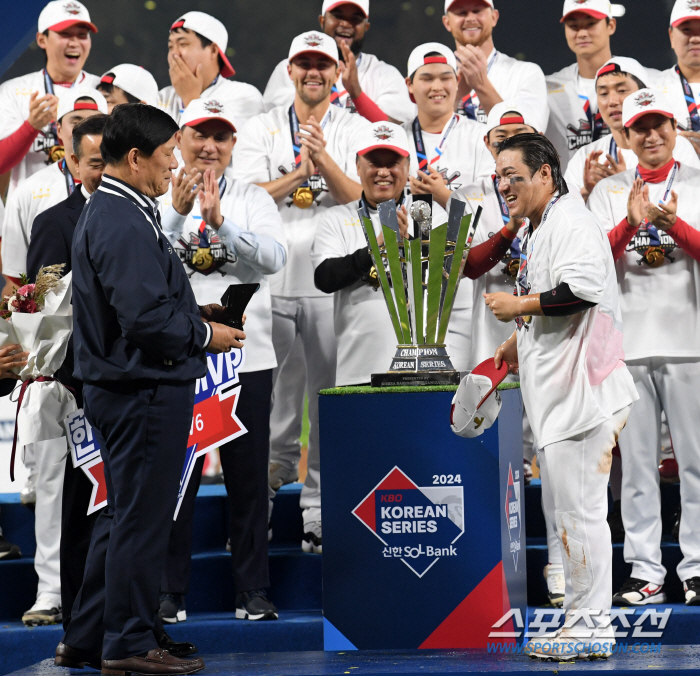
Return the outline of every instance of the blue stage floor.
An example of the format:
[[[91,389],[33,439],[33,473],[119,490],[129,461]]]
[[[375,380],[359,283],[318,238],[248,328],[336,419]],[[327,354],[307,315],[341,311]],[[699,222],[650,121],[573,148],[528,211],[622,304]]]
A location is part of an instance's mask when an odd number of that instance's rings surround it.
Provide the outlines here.
[[[542,673],[614,672],[619,675],[647,673],[700,674],[700,646],[663,646],[658,653],[617,655],[607,660],[590,662],[586,661],[563,663],[542,663],[521,655],[489,655],[482,651],[357,651],[341,653],[309,652],[212,655],[204,656],[207,667],[201,675],[272,676],[333,676],[340,675],[389,674],[396,676],[496,673],[512,675]],[[72,671],[53,667],[52,660],[46,660],[34,666],[15,672],[10,676],[60,676],[96,673],[89,671]]]

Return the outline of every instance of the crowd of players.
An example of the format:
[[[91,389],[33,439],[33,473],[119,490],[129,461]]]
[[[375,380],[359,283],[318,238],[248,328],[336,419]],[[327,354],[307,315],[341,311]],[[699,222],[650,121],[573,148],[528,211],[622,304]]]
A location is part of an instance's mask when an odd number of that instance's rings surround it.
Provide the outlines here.
[[[169,28],[168,51],[171,85],[159,91],[156,81],[143,67],[121,63],[99,78],[84,71],[96,27],[78,0],[54,0],[40,14],[36,43],[46,52],[46,68],[0,85],[0,174],[11,172],[2,229],[2,272],[12,286],[25,274],[31,279],[42,265],[64,262],[69,272],[72,233],[83,207],[102,180],[101,134],[108,116],[116,105],[138,102],[163,108],[177,121],[180,167],[159,207],[163,231],[180,256],[200,305],[216,302],[232,282],[261,284],[248,308],[241,399],[237,412],[249,433],[219,449],[231,509],[231,548],[238,618],[275,620],[278,611],[268,597],[268,524],[275,490],[298,479],[304,396],[309,393],[308,470],[301,496],[305,552],[323,551],[317,391],[330,386],[368,384],[371,374],[387,371],[396,343],[357,212],[362,208],[379,232],[377,204],[394,199],[405,215],[414,194],[432,194],[434,222],[443,223],[452,198],[484,210],[454,308],[446,347],[457,369],[469,372],[512,334],[512,325],[498,322],[483,301],[483,294],[512,290],[520,262],[520,241],[529,223],[511,217],[493,169],[501,142],[520,133],[544,133],[559,153],[569,192],[579,195],[606,229],[615,261],[624,327],[624,350],[639,396],[610,462],[598,471],[611,474],[613,538],[623,539],[632,574],[612,600],[621,606],[665,602],[658,461],[662,446],[672,447],[680,478],[682,514],[677,531],[684,558],[677,569],[688,604],[700,604],[700,443],[691,430],[700,373],[697,302],[700,297],[700,209],[690,196],[700,185],[700,1],[676,0],[667,29],[678,64],[662,73],[610,52],[617,21],[608,0],[564,0],[562,27],[576,63],[546,78],[540,66],[512,58],[493,46],[499,13],[491,0],[446,0],[443,23],[455,46],[429,42],[413,49],[405,73],[361,50],[369,23],[369,0],[324,0],[318,27],[292,39],[288,57],[275,67],[264,93],[238,80],[226,55],[228,32],[218,19],[196,10],[179,17]],[[23,448],[36,500],[38,599],[22,618],[29,625],[67,620],[80,582],[94,517],[85,515],[92,484],[65,459],[65,445]],[[202,472],[199,463],[173,530],[162,585],[161,618],[167,623],[185,619],[194,499]],[[561,605],[565,594],[561,520],[544,501],[550,559],[545,571],[552,604]],[[538,443],[526,427],[526,475]],[[80,391],[68,362],[58,377]],[[18,549],[0,538],[0,556],[15,557]],[[0,370],[4,375],[11,357],[0,350]],[[406,215],[400,223],[410,233],[413,221]]]

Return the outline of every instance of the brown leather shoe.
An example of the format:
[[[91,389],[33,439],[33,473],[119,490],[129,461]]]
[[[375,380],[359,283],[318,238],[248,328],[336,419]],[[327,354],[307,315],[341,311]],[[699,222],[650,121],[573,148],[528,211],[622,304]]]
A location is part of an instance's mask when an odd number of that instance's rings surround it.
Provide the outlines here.
[[[112,676],[126,676],[127,674],[156,675],[181,674],[192,674],[200,671],[205,668],[204,661],[200,658],[188,660],[173,656],[166,650],[158,648],[149,651],[145,657],[136,656],[118,660],[102,660],[101,670],[102,674]]]
[[[72,647],[61,642],[58,645],[55,652],[54,665],[66,668],[79,669],[89,666],[97,670],[101,670],[101,655],[98,653],[91,653]]]

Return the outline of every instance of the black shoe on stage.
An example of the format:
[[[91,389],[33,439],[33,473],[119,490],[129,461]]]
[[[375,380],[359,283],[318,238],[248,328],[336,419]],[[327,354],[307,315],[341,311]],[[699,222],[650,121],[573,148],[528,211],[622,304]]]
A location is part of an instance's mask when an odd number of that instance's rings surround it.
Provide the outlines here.
[[[185,657],[197,653],[198,651],[197,647],[192,643],[188,642],[178,642],[173,640],[163,628],[162,633],[156,632],[155,636],[160,648],[168,651],[172,655],[176,657]]]
[[[97,670],[101,670],[101,653],[90,653],[67,645],[61,642],[56,647],[54,665],[65,668],[74,669],[81,669],[87,666]]]
[[[635,606],[666,603],[666,596],[664,590],[663,585],[657,585],[641,579],[631,577],[625,582],[617,593],[612,597],[612,604],[616,606]]]
[[[700,605],[700,577],[694,577],[684,581],[684,592],[686,605]]]
[[[0,533],[0,560],[10,560],[17,559],[21,558],[21,551],[18,545],[8,542]]]
[[[179,594],[161,593],[160,599],[159,615],[163,623],[173,624],[187,620],[184,594]]]
[[[236,594],[236,619],[259,620],[278,620],[278,610],[266,597],[265,590],[255,590]]]

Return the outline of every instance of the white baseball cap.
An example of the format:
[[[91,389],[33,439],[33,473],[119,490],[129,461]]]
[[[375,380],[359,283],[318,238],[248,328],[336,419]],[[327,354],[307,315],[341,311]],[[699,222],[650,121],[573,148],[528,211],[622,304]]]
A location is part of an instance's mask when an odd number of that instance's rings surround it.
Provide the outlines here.
[[[388,121],[376,122],[365,128],[359,141],[359,149],[356,153],[362,156],[374,150],[381,149],[388,149],[393,151],[404,157],[408,157],[410,153],[407,134],[402,126]]]
[[[417,46],[411,53],[408,60],[408,77],[411,78],[420,67],[434,63],[444,63],[450,65],[457,73],[457,62],[454,53],[451,49],[440,43],[434,42],[430,42]],[[432,53],[436,53],[440,56],[426,56]]]
[[[120,88],[129,94],[149,105],[157,106],[158,96],[158,86],[156,81],[150,72],[139,66],[132,64],[120,64],[111,69],[101,77],[100,83],[111,84]]]
[[[95,89],[87,87],[74,87],[63,94],[59,101],[56,122],[60,121],[63,116],[76,110],[94,110],[104,114],[108,114],[108,105],[106,100],[102,93]],[[77,101],[82,98],[88,98],[93,101]]]
[[[180,121],[181,127],[187,126],[192,127],[209,120],[220,120],[229,125],[235,133],[237,131],[236,124],[230,106],[212,98],[196,99],[191,101],[182,114]]]
[[[97,27],[91,22],[89,13],[86,7],[81,3],[76,0],[53,0],[46,5],[39,15],[38,24],[38,32],[42,33],[48,30],[58,32],[76,24],[83,24],[87,26],[92,33],[98,33]]]
[[[446,15],[454,3],[458,1],[456,0],[445,0],[445,5],[444,12]],[[488,7],[494,8],[494,5],[493,0],[481,0],[485,3],[484,4],[490,6]]]
[[[496,369],[494,359],[490,358],[480,364],[468,375],[461,382],[452,402],[450,421],[452,431],[459,436],[467,438],[479,437],[485,430],[490,428],[498,417],[502,403],[497,387],[506,378],[508,370],[503,362],[500,371]]]
[[[620,4],[610,3],[609,0],[565,0],[562,19],[560,21],[562,24],[571,13],[582,13],[587,14],[597,19],[620,17],[626,15],[626,8]]]
[[[540,131],[536,122],[536,117],[530,108],[521,103],[512,100],[498,102],[490,111],[487,119],[486,130],[487,135],[492,130],[500,126],[508,124],[523,124],[532,127],[536,132]]]
[[[226,78],[234,76],[235,72],[226,55],[226,51],[228,44],[228,33],[223,23],[211,15],[197,11],[190,11],[183,15],[171,25],[170,31],[180,28],[184,28],[195,32],[214,43],[218,48],[220,56],[225,66],[221,69],[221,75]]]
[[[339,6],[346,4],[351,4],[361,9],[365,15],[365,17],[369,17],[369,0],[324,0],[322,8],[322,15],[325,15],[329,11]]]
[[[645,115],[655,113],[673,119],[674,115],[669,101],[659,90],[655,90],[648,88],[644,88],[624,98],[622,114],[624,127],[628,128],[637,120]]]
[[[676,0],[671,15],[670,24],[672,27],[676,27],[686,21],[694,19],[700,19],[700,2],[697,0]]]
[[[294,38],[291,45],[288,58],[289,61],[301,54],[308,53],[320,53],[325,55],[337,63],[339,62],[339,54],[337,44],[333,38],[320,31],[309,31]]]
[[[646,69],[636,60],[628,57],[613,57],[602,66],[598,71],[596,76],[596,80],[602,76],[610,73],[619,72],[624,72],[634,76],[642,82],[646,84],[649,80],[648,73]]]

